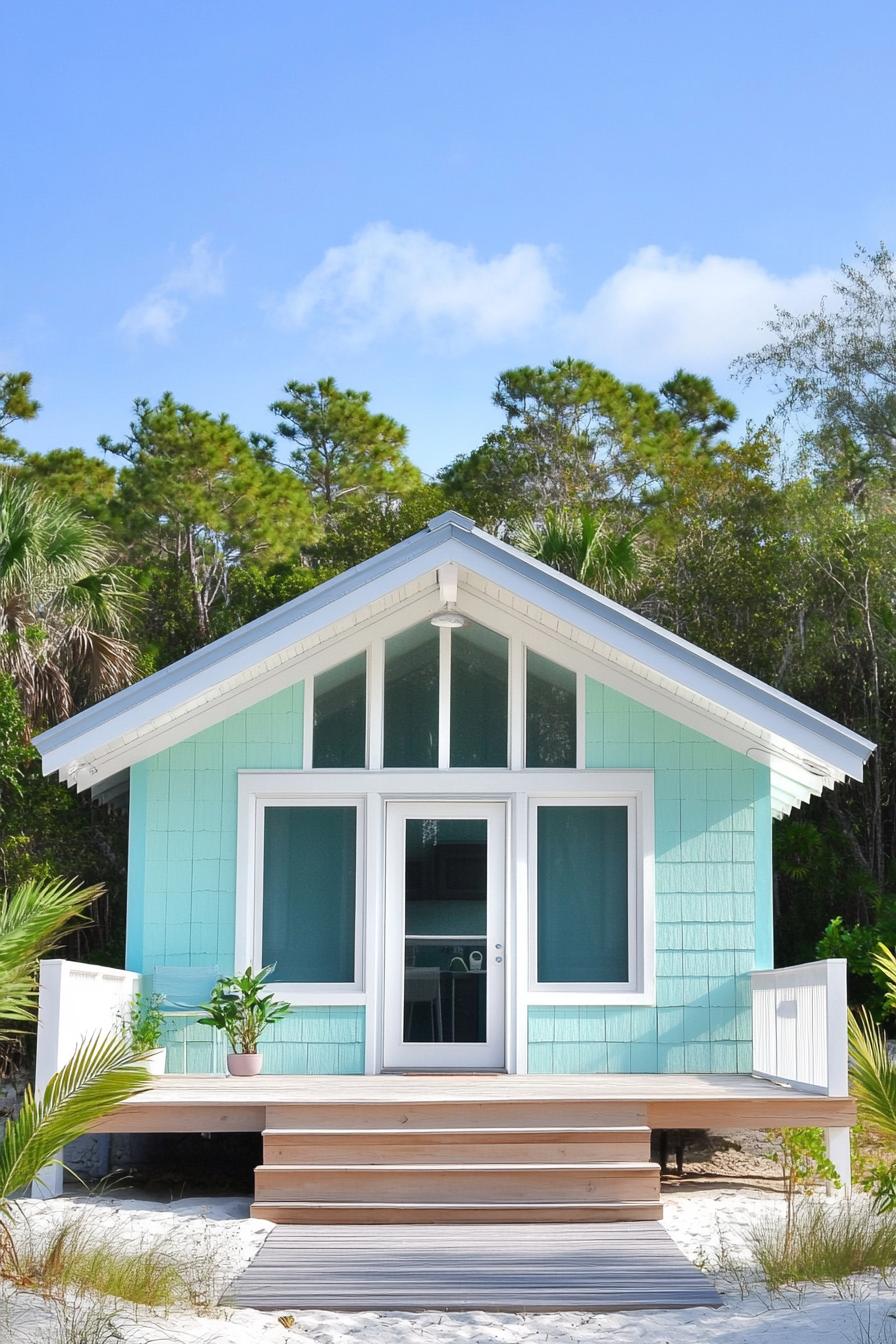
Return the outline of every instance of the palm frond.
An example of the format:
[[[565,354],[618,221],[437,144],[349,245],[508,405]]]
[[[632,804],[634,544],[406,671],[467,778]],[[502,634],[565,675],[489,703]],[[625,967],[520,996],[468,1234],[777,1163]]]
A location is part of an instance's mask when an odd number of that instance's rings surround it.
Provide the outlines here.
[[[83,1042],[67,1064],[51,1078],[39,1101],[28,1088],[18,1115],[8,1121],[0,1151],[0,1203],[39,1178],[41,1169],[58,1162],[58,1152],[118,1106],[151,1085],[152,1079],[143,1062],[143,1055],[135,1051],[128,1040],[120,1036],[97,1035]]]
[[[880,943],[872,956],[873,967],[880,972],[886,983],[886,1003],[892,1009],[896,1009],[896,957],[891,949],[885,943]]]
[[[542,519],[532,516],[522,519],[514,530],[512,540],[516,546],[543,563],[610,597],[623,600],[631,594],[643,565],[643,554],[635,533],[629,530],[619,530],[615,520],[583,506],[580,510],[547,508]]]
[[[18,688],[25,714],[30,722],[59,721],[80,704],[101,698],[134,680],[138,652],[126,639],[128,624],[140,599],[138,586],[117,563],[112,543],[102,527],[58,497],[43,495],[30,484],[0,477],[0,636],[0,669],[10,676]]]
[[[889,1057],[885,1035],[865,1008],[861,1007],[856,1012],[850,1011],[848,1017],[848,1034],[851,1065],[851,1086],[857,1101],[860,1120],[879,1129],[892,1139],[896,1139],[896,1067]]]
[[[63,932],[82,917],[86,909],[102,892],[102,886],[82,887],[70,880],[54,878],[27,881],[6,894],[0,893],[0,1021],[27,1023],[36,1020],[37,984],[36,973],[38,960],[57,945]]]

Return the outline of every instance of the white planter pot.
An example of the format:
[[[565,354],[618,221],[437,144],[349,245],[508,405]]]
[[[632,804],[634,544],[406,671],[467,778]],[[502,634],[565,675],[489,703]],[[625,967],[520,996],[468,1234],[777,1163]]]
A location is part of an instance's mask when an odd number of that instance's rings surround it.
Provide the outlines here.
[[[227,1057],[227,1065],[229,1073],[233,1076],[242,1077],[256,1076],[261,1072],[262,1062],[262,1057],[260,1053],[229,1053]]]
[[[166,1064],[166,1047],[160,1047],[149,1052],[146,1057],[145,1062],[145,1066],[150,1074],[157,1076],[164,1075]]]

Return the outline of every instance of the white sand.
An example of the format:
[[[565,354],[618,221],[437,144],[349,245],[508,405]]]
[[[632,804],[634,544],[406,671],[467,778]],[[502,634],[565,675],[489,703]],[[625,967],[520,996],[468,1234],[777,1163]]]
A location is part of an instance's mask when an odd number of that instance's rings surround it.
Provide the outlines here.
[[[851,1281],[846,1292],[812,1289],[771,1299],[755,1290],[743,1298],[732,1282],[717,1281],[725,1301],[724,1308],[652,1313],[498,1315],[490,1313],[372,1313],[294,1312],[295,1324],[289,1329],[278,1323],[276,1315],[247,1310],[198,1315],[181,1312],[166,1315],[135,1308],[119,1309],[110,1327],[82,1321],[80,1338],[91,1344],[120,1340],[130,1344],[283,1344],[310,1341],[322,1344],[584,1344],[810,1344],[896,1344],[896,1290],[868,1276]],[[246,1201],[227,1199],[189,1199],[165,1204],[130,1198],[19,1202],[18,1209],[37,1236],[77,1209],[96,1227],[131,1245],[169,1243],[188,1249],[203,1263],[211,1255],[217,1264],[217,1292],[251,1260],[271,1224],[245,1218]],[[686,1254],[698,1263],[715,1262],[722,1242],[733,1257],[745,1257],[743,1230],[757,1217],[781,1215],[781,1199],[740,1189],[709,1193],[675,1191],[665,1195],[665,1225]],[[0,1341],[4,1344],[56,1344],[60,1339],[57,1311],[31,1294],[7,1292],[0,1302]]]

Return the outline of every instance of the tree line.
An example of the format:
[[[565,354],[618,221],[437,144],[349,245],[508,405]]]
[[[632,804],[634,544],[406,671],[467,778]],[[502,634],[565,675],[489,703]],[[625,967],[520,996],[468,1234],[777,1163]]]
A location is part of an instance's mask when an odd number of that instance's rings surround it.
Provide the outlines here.
[[[775,412],[765,423],[738,428],[737,407],[703,375],[679,369],[653,390],[573,357],[501,372],[492,391],[500,426],[428,479],[410,459],[405,426],[373,408],[369,392],[340,388],[332,377],[286,383],[251,431],[164,394],[157,402],[137,399],[127,435],[99,438],[100,456],[75,447],[28,454],[15,436],[40,411],[29,372],[0,374],[0,879],[9,884],[37,874],[104,882],[110,892],[93,931],[78,933],[82,955],[120,956],[123,920],[124,828],[121,817],[38,777],[29,733],[209,642],[420,529],[437,512],[454,507],[545,561],[877,741],[865,781],[828,792],[775,826],[776,955],[782,964],[823,954],[849,956],[854,996],[881,1003],[870,956],[877,941],[896,944],[896,808],[893,759],[896,667],[896,262],[883,245],[844,264],[829,301],[810,314],[774,314],[765,345],[734,364],[742,384],[758,381],[775,392]]]

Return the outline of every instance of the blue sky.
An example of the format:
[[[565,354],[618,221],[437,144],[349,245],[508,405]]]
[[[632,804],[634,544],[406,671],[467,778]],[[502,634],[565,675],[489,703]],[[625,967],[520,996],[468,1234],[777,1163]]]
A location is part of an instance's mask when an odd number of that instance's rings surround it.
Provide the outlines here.
[[[285,380],[333,374],[341,383],[371,390],[375,406],[409,425],[411,456],[428,471],[473,446],[496,421],[489,394],[500,369],[575,353],[654,387],[680,364],[725,380],[729,358],[753,344],[772,306],[810,307],[856,242],[896,241],[892,67],[896,12],[890,3],[606,3],[596,0],[319,4],[209,0],[60,4],[38,2],[5,17],[2,84],[5,180],[0,221],[0,368],[30,368],[44,410],[20,437],[31,448],[95,444],[97,433],[123,434],[132,397],[172,390],[179,399],[230,415],[244,430],[271,428],[267,407]],[[747,408],[759,415],[766,403],[753,393]]]

